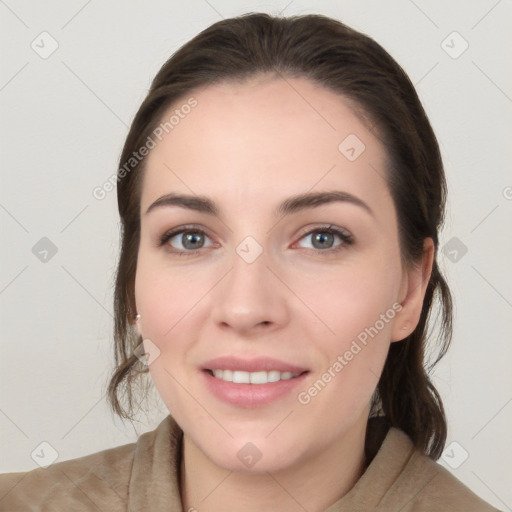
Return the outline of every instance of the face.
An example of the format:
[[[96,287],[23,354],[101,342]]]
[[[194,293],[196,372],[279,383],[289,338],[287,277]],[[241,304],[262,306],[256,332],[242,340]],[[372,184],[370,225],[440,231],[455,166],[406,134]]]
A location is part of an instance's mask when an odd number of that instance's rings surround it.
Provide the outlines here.
[[[355,432],[364,433],[370,401],[392,342],[406,337],[413,328],[405,305],[411,278],[401,266],[396,211],[384,178],[385,149],[343,98],[304,79],[254,79],[243,84],[218,84],[192,94],[198,103],[147,156],[141,195],[141,234],[135,285],[136,308],[141,317],[136,325],[151,356],[150,373],[162,400],[194,446],[220,467],[241,471],[277,471],[311,459],[337,446]],[[312,201],[305,198],[331,192]],[[260,460],[251,466],[250,456]]]

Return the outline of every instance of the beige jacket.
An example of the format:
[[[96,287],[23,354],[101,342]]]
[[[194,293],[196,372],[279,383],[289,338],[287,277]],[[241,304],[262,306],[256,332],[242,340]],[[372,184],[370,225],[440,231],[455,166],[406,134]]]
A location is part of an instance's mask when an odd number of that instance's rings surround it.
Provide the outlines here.
[[[0,475],[0,512],[83,512],[87,511],[120,512],[183,512],[179,494],[178,472],[180,464],[182,431],[169,415],[155,430],[141,435],[137,442],[54,464],[45,469],[41,468],[26,472]],[[409,437],[400,430],[391,427],[380,445],[376,446],[370,465],[352,489],[344,496],[328,508],[326,512],[392,512],[489,512],[498,510],[488,505],[441,466],[415,449]]]

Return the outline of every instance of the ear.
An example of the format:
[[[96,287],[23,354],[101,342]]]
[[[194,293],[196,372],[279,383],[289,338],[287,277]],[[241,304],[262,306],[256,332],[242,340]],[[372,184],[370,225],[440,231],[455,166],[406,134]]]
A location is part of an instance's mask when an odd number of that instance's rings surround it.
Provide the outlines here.
[[[391,337],[391,342],[401,341],[412,333],[418,324],[421,314],[425,293],[430,279],[435,253],[435,247],[432,238],[429,237],[424,240],[422,257],[420,262],[413,264],[412,268],[406,270],[403,277],[400,291],[401,303],[402,308],[395,317],[395,321],[393,327]]]

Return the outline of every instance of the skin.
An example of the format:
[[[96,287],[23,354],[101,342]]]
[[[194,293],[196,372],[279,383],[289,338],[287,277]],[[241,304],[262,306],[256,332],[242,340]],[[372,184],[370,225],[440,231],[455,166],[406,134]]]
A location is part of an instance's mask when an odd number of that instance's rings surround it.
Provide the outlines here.
[[[232,510],[323,510],[348,492],[364,471],[364,441],[371,397],[377,384],[391,343],[407,337],[417,325],[435,251],[431,239],[425,239],[423,260],[407,270],[401,266],[396,210],[384,179],[386,150],[342,97],[303,79],[260,77],[241,84],[217,84],[193,93],[199,104],[148,155],[141,195],[141,235],[135,286],[139,333],[161,352],[149,367],[152,379],[167,408],[184,431],[181,489],[184,511],[192,507],[202,511],[224,510],[227,502]],[[269,356],[310,369],[303,386],[275,402],[255,409],[238,407],[221,402],[204,386],[199,366],[207,360],[222,355],[236,355],[242,358]],[[398,302],[403,307],[379,332],[306,406],[298,402],[297,393],[308,389],[348,349],[356,336]],[[335,202],[277,217],[273,211],[281,201],[298,193],[340,190],[357,196],[371,208],[373,215],[360,206],[346,202]],[[221,214],[214,216],[171,205],[146,211],[155,200],[171,192],[209,196],[218,206]],[[208,234],[197,254],[180,256],[170,251],[187,251],[179,234],[160,247],[159,238],[171,228],[193,224]],[[314,247],[310,230],[331,225],[349,231],[355,241],[336,252]],[[337,147],[350,134],[355,134],[367,147],[355,161],[349,161]],[[264,252],[250,265],[235,250],[247,235],[254,238]],[[250,441],[261,451],[261,459],[249,469],[238,459],[237,452]],[[334,235],[333,248],[345,242]]]

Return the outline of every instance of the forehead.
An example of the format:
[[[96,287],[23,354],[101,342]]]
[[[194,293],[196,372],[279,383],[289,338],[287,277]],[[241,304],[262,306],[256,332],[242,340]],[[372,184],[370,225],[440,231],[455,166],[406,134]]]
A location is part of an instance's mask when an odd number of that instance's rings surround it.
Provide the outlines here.
[[[175,113],[173,125],[147,156],[141,203],[142,210],[162,194],[174,192],[205,194],[222,203],[228,201],[259,204],[263,202],[276,203],[286,195],[300,194],[313,189],[341,189],[374,201],[387,191],[384,175],[385,151],[380,141],[371,131],[345,98],[305,79],[291,78],[259,77],[243,83],[219,83],[194,92],[173,104],[162,118],[163,123]],[[193,108],[180,110],[192,96],[198,104]]]

